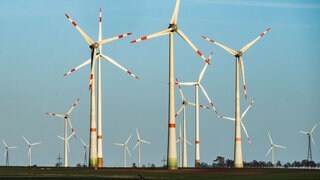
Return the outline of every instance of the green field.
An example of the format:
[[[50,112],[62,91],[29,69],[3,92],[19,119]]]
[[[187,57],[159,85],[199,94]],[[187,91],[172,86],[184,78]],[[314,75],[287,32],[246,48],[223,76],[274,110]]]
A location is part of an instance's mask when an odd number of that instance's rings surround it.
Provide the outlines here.
[[[138,179],[142,176],[146,179],[165,179],[202,180],[206,179],[241,180],[261,179],[262,180],[276,180],[274,179],[289,180],[299,179],[308,180],[320,180],[320,170],[308,169],[277,169],[273,168],[267,169],[252,169],[254,168],[238,169],[219,168],[211,169],[181,169],[173,171],[169,171],[164,169],[158,168],[151,169],[147,168],[136,169],[128,168],[105,168],[101,169],[77,168],[66,168],[44,167],[29,168],[27,167],[0,167],[0,179],[52,179],[82,179],[80,180],[91,179]]]

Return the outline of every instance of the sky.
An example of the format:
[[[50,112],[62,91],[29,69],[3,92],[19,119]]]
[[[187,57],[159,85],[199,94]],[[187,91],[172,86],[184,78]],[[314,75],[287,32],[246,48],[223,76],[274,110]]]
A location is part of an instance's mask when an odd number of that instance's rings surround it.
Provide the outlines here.
[[[63,77],[64,73],[88,59],[90,55],[90,49],[80,34],[65,17],[66,12],[95,41],[98,37],[98,27],[99,7],[103,10],[103,39],[132,31],[130,36],[103,46],[103,52],[140,77],[136,80],[106,61],[102,63],[103,143],[104,165],[108,167],[118,167],[123,165],[123,153],[122,148],[112,143],[122,143],[132,134],[129,146],[132,155],[128,160],[127,164],[137,163],[137,150],[132,150],[137,140],[134,129],[138,128],[141,138],[152,143],[142,145],[142,164],[153,164],[160,166],[167,150],[168,104],[168,37],[165,36],[134,44],[128,43],[132,40],[167,28],[175,5],[175,0],[142,0],[128,1],[124,0],[62,1],[19,0],[11,1],[0,1],[0,74],[2,78],[0,92],[0,111],[1,115],[0,138],[4,139],[9,146],[19,146],[10,151],[10,165],[28,165],[26,144],[22,138],[23,135],[32,142],[42,141],[44,143],[33,148],[33,164],[40,166],[51,166],[55,164],[59,155],[63,156],[63,142],[55,136],[63,134],[63,120],[45,115],[45,112],[66,113],[76,99],[81,99],[72,113],[71,120],[78,136],[70,140],[69,166],[74,166],[79,163],[83,163],[83,151],[80,138],[89,141],[89,65],[67,77]],[[260,160],[269,162],[272,157],[265,155],[270,146],[268,131],[271,135],[274,143],[288,147],[284,149],[276,149],[275,158],[283,163],[306,159],[307,153],[307,137],[298,131],[310,131],[315,124],[319,124],[313,135],[316,145],[312,146],[313,160],[320,163],[320,121],[319,116],[320,62],[318,57],[320,36],[320,2],[315,0],[270,0],[261,2],[256,0],[181,0],[178,22],[178,26],[201,51],[206,57],[213,51],[212,61],[205,74],[202,83],[220,114],[227,116],[234,116],[234,96],[235,66],[234,57],[222,49],[202,39],[204,35],[236,50],[251,41],[267,28],[271,28],[268,34],[249,49],[243,57],[245,66],[248,100],[244,99],[241,91],[241,107],[243,111],[253,98],[255,103],[243,120],[252,141],[251,145],[243,137],[242,144],[244,161]],[[218,155],[233,160],[234,122],[218,119],[211,110],[200,110],[200,120],[201,162],[211,163]],[[181,81],[196,81],[204,63],[182,39],[175,34],[174,44],[175,60],[175,75]],[[189,107],[187,111],[187,139],[194,143],[194,107]],[[182,87],[186,97],[189,101],[194,101],[194,87]],[[188,147],[188,166],[194,166],[194,144]],[[181,107],[180,96],[176,88],[175,93],[176,111]],[[209,104],[200,92],[200,102],[205,105]],[[1,143],[0,152],[2,158],[6,148]],[[179,115],[176,120],[178,129],[182,119]],[[5,157],[0,159],[0,165],[5,165]]]

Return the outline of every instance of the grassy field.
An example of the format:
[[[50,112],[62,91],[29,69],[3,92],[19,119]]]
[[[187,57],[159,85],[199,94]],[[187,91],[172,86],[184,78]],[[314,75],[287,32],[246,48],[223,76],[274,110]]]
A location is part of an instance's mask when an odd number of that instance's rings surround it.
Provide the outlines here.
[[[158,168],[154,169],[148,169],[114,168],[93,169],[85,168],[66,168],[44,167],[29,168],[27,167],[0,167],[0,179],[44,179],[48,180],[53,179],[78,179],[82,180],[91,179],[138,179],[142,176],[146,179],[159,179],[202,180],[206,179],[241,180],[261,179],[262,180],[273,180],[277,179],[286,180],[300,179],[307,180],[320,180],[320,170],[304,169],[231,169],[181,169],[174,171],[170,171]]]

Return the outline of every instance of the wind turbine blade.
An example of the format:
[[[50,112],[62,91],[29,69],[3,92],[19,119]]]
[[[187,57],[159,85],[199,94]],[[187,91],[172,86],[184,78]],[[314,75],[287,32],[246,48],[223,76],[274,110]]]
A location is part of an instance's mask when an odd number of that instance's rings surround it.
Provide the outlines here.
[[[199,83],[196,82],[180,82],[176,83],[176,84],[184,86],[194,86]]]
[[[114,60],[111,58],[105,55],[101,54],[102,57],[114,65],[127,73],[131,76],[137,79],[139,79],[139,77],[134,74],[130,71],[122,66]]]
[[[170,24],[177,24],[179,10],[180,4],[180,0],[177,0],[176,3],[174,11],[172,17],[170,21]]]
[[[42,142],[38,142],[36,143],[32,143],[31,146],[33,146],[37,145],[42,144]]]
[[[311,135],[315,129],[317,125],[316,123],[315,125],[310,132]]]
[[[246,85],[245,76],[244,63],[241,57],[239,57],[239,60],[241,68],[242,80],[243,82],[244,94],[246,100],[247,98]]]
[[[271,28],[267,28],[265,31],[260,34],[257,38],[250,42],[241,49],[240,52],[244,53],[254,44],[264,36],[270,29]]]
[[[80,138],[81,142],[82,142],[83,146],[86,146],[85,142],[81,139],[83,138]]]
[[[216,117],[223,119],[234,121],[235,121],[235,118],[228,117],[220,115],[219,115]]]
[[[67,118],[68,123],[72,131],[72,134],[69,136],[73,136],[73,134],[76,138],[75,131],[72,126],[70,118]]]
[[[280,148],[286,148],[286,147],[279,145],[274,144],[273,146]]]
[[[99,30],[98,41],[101,41],[102,39],[102,10],[100,7],[99,16]],[[100,45],[99,47],[100,51],[102,47]]]
[[[175,115],[175,117],[177,117],[185,107],[185,105],[184,103]]]
[[[238,52],[230,48],[215,41],[211,39],[204,36],[202,36],[204,39],[214,44],[215,44],[221,48],[225,50],[231,54],[235,56],[236,54],[237,56]]]
[[[216,114],[218,114],[218,113],[214,105],[214,104],[209,97],[207,93],[201,84],[199,84],[199,86],[206,98],[213,109]]]
[[[147,144],[151,144],[151,143],[145,140],[143,140],[141,139],[140,141]]]
[[[23,136],[22,136],[25,141],[29,146],[30,144],[30,142]]]
[[[265,156],[267,156],[269,154],[273,147],[270,147],[270,148],[266,154]]]
[[[251,102],[242,114],[241,117],[241,121],[243,118],[252,106],[255,102],[255,100],[254,98]]]
[[[134,147],[133,149],[134,151],[140,142],[139,140]]]
[[[70,115],[71,113],[78,103],[80,99],[81,98],[78,98],[71,107],[67,113],[67,115]]]
[[[310,134],[310,137],[312,141],[313,145],[315,145],[315,142],[313,138],[312,134]]]
[[[125,34],[121,34],[117,36],[110,38],[105,39],[98,42],[99,45],[101,45],[114,41],[128,36],[132,34],[133,33],[123,33]]]
[[[19,147],[16,146],[12,146],[14,147],[8,147],[8,149],[15,149]]]
[[[58,114],[54,113],[46,113],[47,115],[51,116],[60,117],[58,118],[63,118],[64,120],[65,115]]]
[[[183,92],[179,83],[178,78],[176,78],[176,82],[175,83],[178,87],[179,92],[181,97],[181,100],[184,101],[185,99]]]
[[[199,103],[199,107],[205,109],[210,109],[210,107],[200,104]],[[191,103],[190,102],[190,104],[191,104]],[[195,105],[195,104],[194,103],[194,105]]]
[[[210,63],[206,63],[199,76],[198,82],[202,82],[201,81],[206,70],[209,64]],[[209,55],[208,61],[210,62],[213,52],[211,52],[210,57]]]
[[[4,154],[4,157],[6,157],[8,150],[7,148]]]
[[[3,144],[7,147],[8,147],[8,146],[4,140],[2,139]]]
[[[171,33],[172,29],[173,28],[170,28],[163,30],[149,35],[138,38],[140,39],[133,40],[129,43],[136,43],[142,41],[147,40],[152,38],[161,36],[166,35],[170,33]]]
[[[113,143],[115,144],[113,145],[124,146],[124,144],[117,143]]]
[[[84,63],[83,63],[76,67],[71,69],[71,70],[65,73],[64,76],[66,76],[72,73],[86,65],[90,64],[91,63],[91,59],[86,60]]]
[[[270,138],[270,143],[273,144],[273,142],[269,132],[268,131],[269,140]]]
[[[57,135],[57,137],[61,139],[62,140],[64,140],[64,138],[60,136]]]
[[[137,128],[136,127],[136,132],[138,140],[140,140],[140,138],[139,133]]]
[[[308,132],[303,131],[299,131],[299,132],[304,134],[308,134]]]
[[[128,147],[126,145],[125,147],[126,149],[130,157],[131,157],[131,154]]]
[[[207,60],[202,53],[189,39],[180,29],[177,29],[176,31],[182,38],[183,39],[187,42],[187,45],[188,43],[190,47],[203,59],[205,63],[209,64],[208,58]]]
[[[242,127],[246,135],[248,142],[251,143],[251,141],[245,126],[241,120],[240,122]]]
[[[74,22],[66,13],[65,15],[67,18],[72,24],[80,33],[84,38],[89,45],[95,44],[94,43],[94,42],[82,29],[78,26],[76,22]]]
[[[126,139],[125,145],[127,145],[130,140],[130,139],[132,135],[131,134],[127,140]]]
[[[72,134],[67,137],[67,141],[68,140],[73,136],[75,136],[75,135],[74,131]]]

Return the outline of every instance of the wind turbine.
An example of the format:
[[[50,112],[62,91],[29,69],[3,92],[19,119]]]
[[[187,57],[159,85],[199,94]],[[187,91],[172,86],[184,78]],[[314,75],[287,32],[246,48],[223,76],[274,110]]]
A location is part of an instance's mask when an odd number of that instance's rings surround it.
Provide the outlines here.
[[[102,40],[102,12],[100,8],[99,27],[99,33],[98,42],[94,42],[70,17],[66,14],[66,16],[69,20],[85,39],[89,45],[91,50],[91,59],[89,59],[75,68],[73,68],[68,72],[63,75],[66,76],[80,68],[91,63],[91,67],[90,82],[89,88],[91,89],[91,98],[90,132],[90,167],[103,167],[102,139],[102,96],[101,91],[102,93],[101,86],[101,62],[102,58],[108,61],[117,67],[126,72],[134,78],[138,79],[138,77],[122,66],[110,57],[106,55],[102,54],[102,45],[122,38],[131,35],[131,33],[120,34],[120,35]],[[94,68],[95,70],[95,62],[98,57],[97,68],[98,77],[97,86],[98,86],[97,91],[98,96],[97,97],[97,103],[98,107],[97,111],[98,115],[98,124],[96,125],[96,107],[95,101],[96,95],[94,83],[95,75]],[[96,128],[98,126],[98,133],[97,135]],[[96,51],[98,48],[99,52],[97,54]]]
[[[202,87],[201,81],[206,70],[210,62],[211,56],[212,58],[212,53],[211,53],[207,61],[209,63],[206,63],[199,75],[198,81],[196,82],[177,82],[175,83],[179,85],[194,86],[195,88],[195,167],[200,167],[200,140],[199,133],[200,135],[199,124],[199,87],[208,101],[212,108],[215,113],[217,114],[217,111],[214,105],[203,86]]]
[[[89,148],[89,144],[88,146],[82,139],[80,139],[82,143],[83,147],[84,151],[83,149],[84,153],[84,165],[87,166],[88,166],[87,159],[87,149]]]
[[[248,142],[251,143],[251,141],[245,126],[243,123],[243,119],[246,114],[252,106],[254,104],[255,100],[252,100],[251,102],[242,114],[240,120],[240,121],[242,128],[244,131],[246,135]],[[221,116],[223,115],[218,115],[218,117],[224,119],[228,120],[235,121],[235,118],[231,117]]]
[[[184,168],[187,167],[187,158],[185,157],[186,151],[186,147],[185,149],[184,144],[187,144],[192,145],[191,143],[186,140],[186,138],[184,138],[181,132],[181,124],[180,127],[179,136],[178,138],[176,142],[176,143],[181,142],[179,143],[180,145],[179,150],[180,154],[179,152],[180,156],[180,167]]]
[[[65,140],[69,137],[67,137],[68,131],[68,122],[69,124],[69,125],[72,130],[72,135],[76,136],[75,135],[75,132],[73,128],[70,120],[70,116],[73,110],[76,106],[80,99],[78,98],[74,103],[66,114],[62,115],[63,114],[49,113],[45,113],[48,115],[61,118],[65,120],[64,127],[64,140],[65,138],[64,147],[64,166],[67,167],[68,167],[68,161],[67,144],[67,140]]]
[[[18,147],[12,146],[8,146],[4,140],[2,139],[3,144],[5,145],[6,149],[4,156],[6,159],[6,166],[9,166],[9,149],[15,149]]]
[[[31,143],[23,136],[22,136],[26,143],[27,143],[28,147],[28,151],[29,165],[31,168],[32,164],[32,146],[34,146],[43,143],[41,142]]]
[[[241,122],[240,115],[240,90],[239,86],[240,82],[240,71],[241,71],[243,84],[244,92],[245,99],[247,99],[246,86],[245,78],[244,65],[242,58],[243,54],[254,44],[266,34],[270,29],[271,28],[268,28],[263,32],[255,39],[244,46],[238,51],[232,49],[215,41],[204,36],[202,36],[204,39],[214,44],[215,44],[225,50],[236,58],[235,87],[235,133],[234,154],[234,158],[235,168],[243,168],[242,153],[241,133],[240,122]],[[241,65],[241,69],[240,68]]]
[[[174,85],[174,60],[174,56],[173,35],[175,31],[182,39],[188,43],[191,47],[202,59],[208,63],[206,59],[201,52],[178,27],[177,25],[179,8],[180,4],[180,0],[177,0],[173,14],[169,24],[169,27],[166,29],[147,36],[144,36],[136,40],[131,41],[131,43],[135,43],[156,37],[167,35],[169,35],[169,95],[168,128],[168,140],[167,157],[167,161],[168,169],[173,170],[177,169],[177,159],[176,142],[175,144],[176,138],[176,129],[175,118]]]
[[[314,138],[313,140],[312,134],[315,129],[317,125],[316,123],[315,125],[311,130],[310,132],[300,131],[299,132],[307,135],[308,137],[308,151],[307,160],[308,162],[312,161],[312,157],[311,144],[311,140],[314,146],[315,145]]]
[[[127,144],[128,146],[128,142],[129,142],[132,135],[131,134],[127,140],[126,140],[124,144],[117,143],[113,143],[116,145],[121,146],[124,148],[124,167],[127,167],[126,162],[126,153],[127,151],[130,157],[131,155],[131,154],[129,150]]]
[[[287,148],[285,147],[280,145],[274,144],[270,135],[268,131],[268,134],[270,141],[271,146],[269,150],[268,151],[265,156],[267,156],[270,152],[271,150],[272,152],[272,163],[275,167],[274,149],[275,147],[282,148]]]
[[[183,122],[182,120],[183,128],[182,138],[185,139],[186,139],[186,107],[189,105],[195,106],[195,103],[188,101],[185,97],[182,90],[181,86],[177,83],[176,83],[178,87],[180,94],[181,99],[182,101],[182,105],[181,107],[176,114],[176,116],[179,115],[183,110]],[[181,142],[179,143],[183,143],[182,150],[180,148],[180,151],[182,151],[182,158],[179,159],[182,159],[182,167],[187,167],[187,148],[186,141]],[[199,106],[200,108],[204,108],[209,109],[209,107],[205,106],[200,104]],[[178,82],[178,80],[176,77],[176,82]]]
[[[58,138],[64,141],[64,145],[65,149],[64,147],[65,152],[64,161],[64,167],[68,167],[68,153],[66,152],[70,152],[70,150],[69,141],[72,136],[74,136],[75,132],[72,132],[71,135],[70,135],[67,137],[56,136],[58,137]]]
[[[141,167],[141,144],[144,143],[149,144],[151,143],[145,140],[141,139],[137,128],[136,130],[137,138],[137,142],[133,149],[133,150],[137,149],[135,148],[138,147],[138,167]]]

